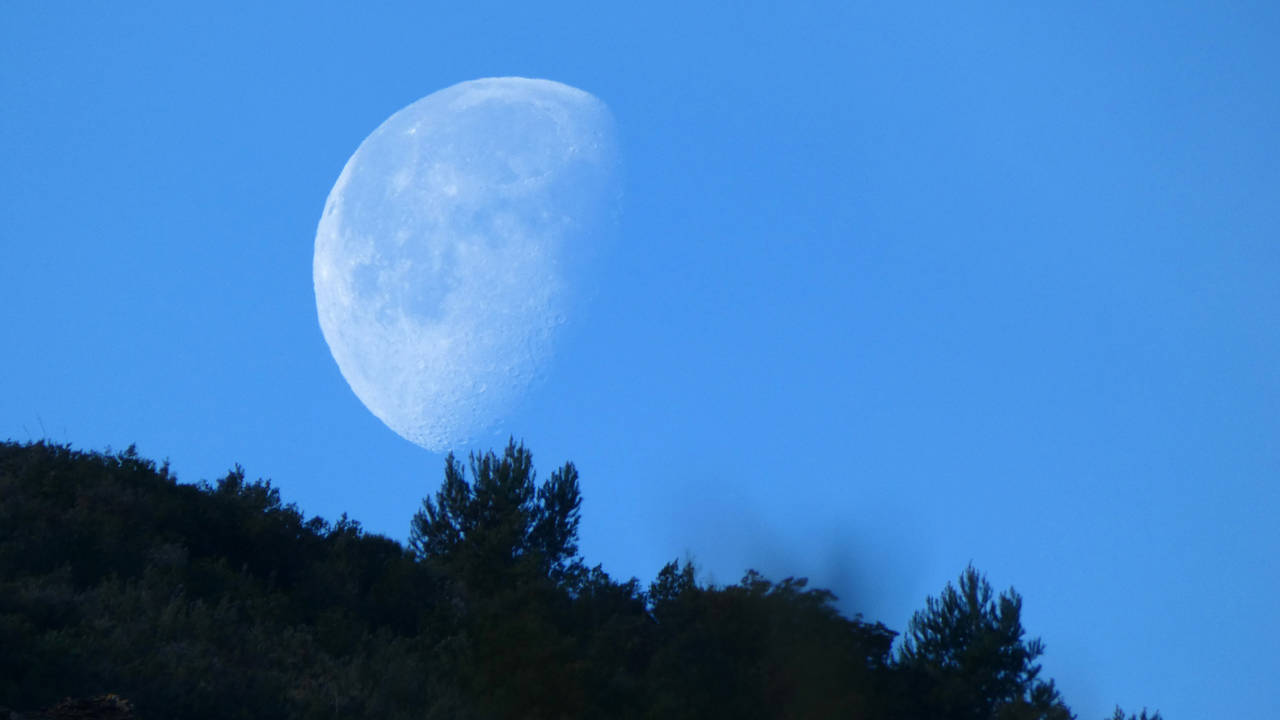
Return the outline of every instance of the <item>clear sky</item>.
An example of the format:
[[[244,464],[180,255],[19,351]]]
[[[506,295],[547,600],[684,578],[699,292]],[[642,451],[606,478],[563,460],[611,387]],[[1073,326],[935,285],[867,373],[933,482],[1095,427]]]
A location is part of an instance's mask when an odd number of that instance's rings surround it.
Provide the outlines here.
[[[371,530],[403,539],[419,500],[438,486],[444,459],[402,440],[369,413],[344,382],[319,331],[311,279],[314,236],[327,193],[356,145],[392,112],[434,91],[471,78],[512,75],[553,79],[593,92],[614,111],[626,178],[620,242],[603,269],[602,292],[536,389],[498,430],[525,439],[544,475],[567,459],[579,465],[584,487],[583,553],[616,576],[650,579],[666,560],[692,555],[716,582],[734,582],[748,566],[774,577],[803,574],[841,594],[843,607],[902,630],[913,612],[972,561],[1000,589],[1013,584],[1025,597],[1024,624],[1048,644],[1044,665],[1081,718],[1102,718],[1114,705],[1159,707],[1169,719],[1271,716],[1280,642],[1280,482],[1280,4],[1219,1],[1192,3],[779,3],[638,3],[612,10],[599,3],[3,3],[0,16],[0,437],[65,441],[87,450],[136,444],[143,455],[170,459],[181,481],[217,478],[237,461],[313,515],[349,513]]]

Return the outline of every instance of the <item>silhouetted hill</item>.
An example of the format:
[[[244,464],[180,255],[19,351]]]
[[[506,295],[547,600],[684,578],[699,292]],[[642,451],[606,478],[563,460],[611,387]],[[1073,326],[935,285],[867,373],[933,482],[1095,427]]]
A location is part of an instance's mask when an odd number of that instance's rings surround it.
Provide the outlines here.
[[[1071,718],[1052,684],[1038,678],[1039,642],[1023,640],[1019,598],[1012,590],[997,597],[972,567],[917,615],[898,654],[892,652],[893,631],[837,612],[831,594],[791,578],[775,584],[752,572],[736,585],[712,588],[695,583],[693,567],[672,562],[648,589],[585,565],[576,548],[580,501],[576,470],[568,463],[540,485],[534,482],[531,456],[521,445],[471,459],[470,471],[450,456],[440,492],[426,499],[412,523],[410,545],[364,532],[354,520],[306,519],[266,481],[248,481],[239,467],[212,484],[186,485],[135,452],[93,453],[42,443],[0,443],[0,704],[15,708],[92,708],[94,702],[63,699],[123,696],[139,718],[705,718]]]

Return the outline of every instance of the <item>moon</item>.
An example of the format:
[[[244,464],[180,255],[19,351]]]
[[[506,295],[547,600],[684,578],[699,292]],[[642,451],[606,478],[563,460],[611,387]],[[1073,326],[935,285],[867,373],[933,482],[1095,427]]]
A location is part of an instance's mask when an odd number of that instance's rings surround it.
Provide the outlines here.
[[[403,438],[436,453],[457,448],[496,424],[544,373],[564,325],[580,313],[595,259],[614,224],[619,187],[614,122],[606,105],[589,93],[551,80],[506,77],[467,81],[428,95],[390,116],[361,143],[346,164],[328,196],[316,234],[312,276],[321,331],[344,379],[371,413]]]

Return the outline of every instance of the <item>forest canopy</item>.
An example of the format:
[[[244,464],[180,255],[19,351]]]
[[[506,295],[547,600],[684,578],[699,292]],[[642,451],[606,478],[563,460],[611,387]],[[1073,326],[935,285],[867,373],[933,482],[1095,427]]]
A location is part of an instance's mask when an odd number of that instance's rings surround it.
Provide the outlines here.
[[[998,594],[973,566],[914,615],[902,638],[883,624],[840,613],[833,594],[796,577],[773,581],[751,570],[731,586],[699,584],[692,563],[670,562],[647,587],[636,579],[616,580],[581,557],[576,539],[582,506],[577,470],[568,462],[538,483],[530,451],[513,441],[502,452],[446,459],[444,479],[412,518],[408,545],[367,532],[353,519],[306,518],[266,480],[249,481],[239,466],[214,483],[186,484],[135,451],[92,453],[50,443],[0,443],[0,705],[26,711],[78,707],[74,698],[109,697],[113,710],[142,718],[924,718],[947,720],[1056,720],[1076,717],[1036,661],[1046,649],[1021,626],[1022,599],[1012,588]],[[1116,708],[1115,720],[1138,719]]]

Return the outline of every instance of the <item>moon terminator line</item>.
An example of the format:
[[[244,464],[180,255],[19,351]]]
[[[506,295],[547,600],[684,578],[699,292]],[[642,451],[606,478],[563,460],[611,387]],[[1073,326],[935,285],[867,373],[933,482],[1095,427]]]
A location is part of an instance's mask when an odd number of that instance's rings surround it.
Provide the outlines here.
[[[456,448],[495,423],[538,377],[551,356],[561,322],[575,313],[574,297],[584,263],[612,219],[611,202],[617,197],[617,155],[612,118],[605,104],[588,93],[557,82],[522,78],[491,78],[461,83],[429,95],[394,114],[365,139],[348,161],[328,197],[316,234],[313,275],[320,329],[344,378],[369,410],[399,435],[433,452]]]

